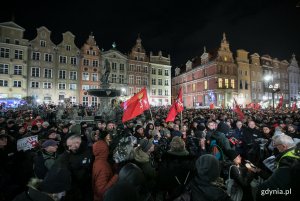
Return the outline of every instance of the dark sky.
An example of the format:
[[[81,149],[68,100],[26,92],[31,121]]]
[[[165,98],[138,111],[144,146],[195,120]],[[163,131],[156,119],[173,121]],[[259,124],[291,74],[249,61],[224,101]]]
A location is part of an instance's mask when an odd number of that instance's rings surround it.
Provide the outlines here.
[[[138,33],[140,33],[143,44],[147,52],[152,51],[156,54],[159,49],[166,54],[170,53],[173,67],[183,64],[189,59],[202,54],[204,45],[209,50],[219,47],[223,32],[226,32],[232,51],[243,48],[251,53],[268,54],[274,58],[290,60],[292,53],[295,53],[300,62],[300,7],[296,9],[297,0],[220,0],[200,0],[196,1],[182,0],[124,0],[120,1],[112,0],[107,1],[99,0],[70,1],[66,0],[51,0],[27,1],[11,0],[5,6],[1,6],[0,22],[9,21],[14,13],[15,22],[26,29],[25,37],[31,40],[35,37],[37,27],[45,26],[52,31],[52,39],[56,44],[61,41],[63,32],[70,31],[76,36],[76,44],[80,48],[92,30],[100,48],[109,49],[114,40],[117,44],[117,49],[124,53],[129,52],[135,43]]]

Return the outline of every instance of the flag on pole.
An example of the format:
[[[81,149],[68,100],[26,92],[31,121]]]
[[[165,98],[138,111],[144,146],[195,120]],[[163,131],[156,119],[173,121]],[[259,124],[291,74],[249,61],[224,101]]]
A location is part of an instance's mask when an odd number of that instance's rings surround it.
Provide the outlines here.
[[[292,107],[292,111],[296,111],[297,110],[297,106],[296,101],[294,101]]]
[[[277,109],[281,109],[283,104],[283,96],[282,94],[279,100],[279,102],[276,108]]]
[[[122,120],[123,123],[132,119],[141,114],[146,110],[150,109],[146,88],[143,88],[141,91],[136,94],[122,105],[124,111],[123,115]]]
[[[234,108],[233,106],[234,110],[233,108],[234,112],[236,112],[237,116],[238,116],[239,120],[243,120],[244,119],[244,115],[241,109],[240,108],[240,107],[237,103],[235,99],[234,100]]]
[[[169,112],[167,117],[165,121],[167,122],[174,121],[175,117],[176,117],[177,113],[182,112],[184,108],[183,105],[182,92],[182,88],[180,88],[177,98],[173,104],[172,105]]]

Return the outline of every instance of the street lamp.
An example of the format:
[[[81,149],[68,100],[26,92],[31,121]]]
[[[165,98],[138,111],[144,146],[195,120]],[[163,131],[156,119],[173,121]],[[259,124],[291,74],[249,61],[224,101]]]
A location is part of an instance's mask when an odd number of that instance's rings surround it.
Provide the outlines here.
[[[275,107],[274,103],[275,101],[274,94],[280,91],[279,84],[277,83],[274,84],[273,81],[273,76],[269,75],[266,75],[264,78],[268,83],[268,87],[270,91],[271,89],[272,95],[272,107],[274,111]],[[272,80],[271,84],[268,82],[270,81]]]

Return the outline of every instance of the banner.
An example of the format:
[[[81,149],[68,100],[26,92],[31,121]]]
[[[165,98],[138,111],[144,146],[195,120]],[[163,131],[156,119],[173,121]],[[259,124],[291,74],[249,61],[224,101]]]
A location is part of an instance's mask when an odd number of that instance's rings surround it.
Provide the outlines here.
[[[36,147],[38,144],[38,135],[34,135],[36,136],[32,136],[20,139],[17,142],[17,150],[20,151],[22,150],[23,151],[29,150]]]

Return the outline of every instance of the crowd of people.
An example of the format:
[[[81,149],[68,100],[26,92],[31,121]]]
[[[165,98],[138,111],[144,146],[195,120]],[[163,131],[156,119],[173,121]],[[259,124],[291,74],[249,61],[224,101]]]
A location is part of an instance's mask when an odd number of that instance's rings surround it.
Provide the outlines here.
[[[245,118],[240,120],[231,109],[186,109],[182,112],[182,116],[177,116],[173,122],[165,122],[169,107],[155,107],[134,119],[123,124],[118,121],[109,121],[100,117],[93,122],[82,122],[78,124],[73,119],[66,121],[56,116],[55,106],[34,109],[2,109],[0,119],[0,201],[8,200],[23,201],[53,200],[74,201],[127,201],[158,201],[185,200],[189,199],[194,201],[283,200],[296,200],[299,195],[300,167],[300,115],[297,111],[283,110],[279,111],[267,110],[243,110]],[[37,141],[31,142],[32,148],[24,150],[19,150],[20,140],[33,136],[37,136]],[[75,115],[94,115],[92,109],[88,108],[83,111],[77,109]],[[72,117],[75,111],[65,108],[63,115]]]

